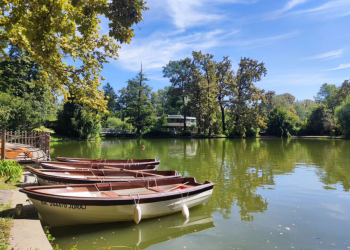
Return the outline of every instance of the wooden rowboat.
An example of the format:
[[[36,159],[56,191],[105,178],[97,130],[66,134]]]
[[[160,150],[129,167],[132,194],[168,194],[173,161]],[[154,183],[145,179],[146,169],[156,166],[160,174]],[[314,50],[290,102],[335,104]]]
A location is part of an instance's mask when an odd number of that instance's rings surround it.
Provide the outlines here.
[[[123,164],[104,163],[100,163],[70,162],[65,162],[43,161],[38,161],[39,164],[45,169],[72,169],[70,170],[78,169],[82,169],[86,170],[93,169],[116,169],[114,170],[126,169],[139,171],[152,170],[157,170],[158,166],[158,164],[151,164],[149,165],[145,164],[141,164],[137,165],[133,164],[131,165],[127,164],[121,165]]]
[[[141,220],[165,215],[182,211],[188,219],[189,213],[189,208],[199,205],[208,201],[212,194],[214,183],[206,181],[204,184],[197,183],[195,178],[180,178],[131,182],[111,183],[80,184],[57,186],[38,186],[26,187],[20,190],[28,196],[41,216],[49,225],[54,226],[103,223],[122,221],[134,221],[138,224]]]
[[[99,159],[79,158],[59,157],[56,157],[57,160],[63,162],[78,162],[97,163],[109,163],[126,165],[129,164],[144,164],[149,165],[153,164],[157,164],[161,163],[155,159]]]
[[[115,182],[121,182],[140,181],[150,179],[154,180],[175,178],[179,178],[182,176],[176,171],[144,171],[122,170],[124,171],[116,170],[70,170],[38,169],[27,167],[31,173],[35,175],[40,186],[41,185],[60,185],[77,184],[92,183]]]

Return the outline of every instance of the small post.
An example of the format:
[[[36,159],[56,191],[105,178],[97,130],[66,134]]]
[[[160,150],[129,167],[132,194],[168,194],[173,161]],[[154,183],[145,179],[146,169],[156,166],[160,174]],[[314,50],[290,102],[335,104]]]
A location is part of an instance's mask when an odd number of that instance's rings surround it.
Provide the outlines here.
[[[1,148],[1,160],[4,160],[5,158],[5,148],[6,132],[6,126],[4,125],[2,129],[2,133]]]

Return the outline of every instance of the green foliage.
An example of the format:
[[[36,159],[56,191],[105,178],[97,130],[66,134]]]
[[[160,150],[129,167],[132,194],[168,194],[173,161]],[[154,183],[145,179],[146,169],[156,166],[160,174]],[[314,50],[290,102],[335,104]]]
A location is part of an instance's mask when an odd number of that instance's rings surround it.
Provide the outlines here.
[[[21,177],[23,170],[21,165],[19,165],[17,161],[13,160],[4,160],[0,161],[0,174],[1,178],[3,178],[7,180],[4,182],[18,182]]]
[[[123,121],[119,118],[113,117],[108,117],[108,118],[106,122],[106,126],[107,128],[122,129],[129,130],[133,129],[132,125],[131,124],[126,122],[127,121]]]
[[[156,126],[161,128],[165,128],[167,124],[167,115],[163,114],[165,115],[162,115],[158,120],[157,118]]]
[[[277,107],[271,111],[267,118],[267,129],[266,131],[268,135],[281,136],[285,137],[289,137],[296,134],[296,123],[297,125],[299,119],[296,115],[289,111],[287,111],[282,107],[278,106],[280,107]]]
[[[341,131],[343,135],[347,138],[350,138],[350,96],[348,96],[342,104],[335,109],[335,114],[337,118],[340,125]]]
[[[182,131],[180,135],[181,136],[191,136],[192,135],[190,130],[184,130],[186,131]]]
[[[309,119],[308,119],[306,128],[313,134],[311,135],[332,135],[337,134],[337,130],[338,130],[336,123],[334,119],[334,116],[331,109],[328,109],[326,105],[322,104],[321,104],[311,112]]]
[[[51,235],[48,229],[45,234],[47,238],[50,243],[54,243],[52,242],[55,241],[56,238]]]
[[[105,0],[63,1],[51,1],[33,0],[29,1],[13,0],[13,1],[0,1],[0,21],[1,25],[0,34],[0,59],[8,58],[8,44],[16,45],[30,53],[34,61],[42,67],[36,82],[42,86],[48,86],[57,93],[65,96],[67,101],[71,93],[75,94],[77,102],[101,112],[106,111],[106,102],[102,91],[99,90],[102,68],[109,58],[116,59],[118,55],[117,52],[121,43],[129,43],[134,35],[133,25],[139,23],[142,19],[142,11],[147,10],[146,3],[141,0]],[[109,30],[108,35],[100,33],[102,19],[108,23]]]
[[[150,99],[150,95],[151,89],[146,83],[147,79],[141,69],[141,71],[137,74],[135,78],[128,80],[128,84],[127,87],[121,90],[121,99],[124,106],[126,116],[129,117],[127,122],[133,125],[132,126],[136,128],[136,133],[140,134],[156,122],[156,118],[153,115],[153,108]]]
[[[118,97],[113,88],[108,82],[103,88],[104,92],[105,99],[107,100],[107,109],[111,114],[115,114],[117,111],[119,106],[116,100]]]
[[[64,104],[63,110],[59,110],[58,119],[57,129],[60,134],[70,136],[77,137],[83,139],[92,139],[98,137],[101,130],[101,126],[100,122],[93,117],[84,106],[74,103],[68,102]]]
[[[33,131],[40,132],[51,132],[49,133],[53,134],[56,132],[54,130],[47,128],[43,126],[41,126],[38,128],[33,129]]]
[[[255,87],[254,83],[259,81],[268,73],[263,63],[247,58],[242,58],[240,62],[236,78],[236,86],[234,90],[233,95],[230,99],[230,110],[229,117],[230,115],[229,125],[231,129],[231,135],[238,136],[246,136],[247,128],[252,128],[255,130],[266,126],[265,121],[266,112],[264,109],[264,105],[270,101],[265,94],[265,91]]]
[[[174,137],[174,134],[170,131],[165,130],[167,129],[156,127],[151,127],[149,131],[144,134],[143,135],[144,138],[150,137],[155,138],[153,137],[165,138],[170,137]]]
[[[323,104],[329,109],[334,110],[335,106],[335,94],[337,90],[337,87],[334,85],[329,85],[326,83],[324,83],[321,87],[315,98],[316,102],[319,104]]]
[[[55,100],[51,94],[47,86],[41,87],[36,86],[33,82],[38,78],[38,72],[40,68],[33,61],[31,56],[26,52],[21,50],[14,46],[11,46],[9,53],[9,59],[0,62],[0,122],[5,123],[10,130],[30,130],[36,127],[42,126],[49,119],[55,118],[57,107],[56,109]]]

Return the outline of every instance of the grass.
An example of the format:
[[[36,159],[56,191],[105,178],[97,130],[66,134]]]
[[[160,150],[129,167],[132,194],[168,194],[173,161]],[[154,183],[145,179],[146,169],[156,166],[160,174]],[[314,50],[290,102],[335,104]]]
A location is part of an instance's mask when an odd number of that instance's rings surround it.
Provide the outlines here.
[[[7,181],[3,178],[0,178],[0,190],[13,190],[17,189],[16,182],[5,182]]]
[[[0,177],[4,178],[6,183],[9,182],[18,182],[21,177],[23,170],[22,166],[16,161],[12,160],[4,160],[0,161]]]
[[[8,248],[9,244],[10,231],[12,222],[12,217],[9,216],[9,212],[11,208],[10,204],[0,204],[0,250],[4,250]]]

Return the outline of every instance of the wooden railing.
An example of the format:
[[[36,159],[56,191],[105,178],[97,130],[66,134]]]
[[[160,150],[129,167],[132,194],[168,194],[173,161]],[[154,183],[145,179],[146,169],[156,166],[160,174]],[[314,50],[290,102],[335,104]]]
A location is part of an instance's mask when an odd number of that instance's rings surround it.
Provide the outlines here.
[[[133,134],[136,133],[132,130],[115,129],[112,128],[102,128],[102,132],[101,130],[100,134]]]
[[[50,132],[37,132],[33,131],[29,132],[25,131],[8,131],[6,132],[5,133],[5,142],[23,144],[32,146],[36,148],[40,148],[42,150],[48,155],[50,155]]]

